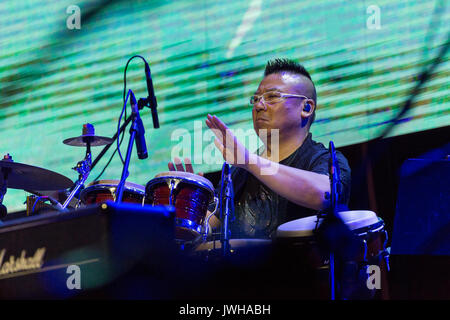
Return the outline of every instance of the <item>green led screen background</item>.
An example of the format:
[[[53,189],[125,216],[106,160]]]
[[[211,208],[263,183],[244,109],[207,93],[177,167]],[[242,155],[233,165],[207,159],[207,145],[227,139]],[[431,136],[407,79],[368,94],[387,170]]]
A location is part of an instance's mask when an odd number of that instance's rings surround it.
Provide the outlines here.
[[[144,185],[158,173],[166,170],[173,149],[181,140],[171,138],[175,130],[185,129],[192,134],[191,157],[200,156],[194,154],[194,130],[199,138],[208,131],[204,121],[208,113],[216,114],[233,129],[252,130],[251,111],[247,101],[260,82],[267,59],[279,57],[291,58],[303,64],[311,74],[318,92],[318,106],[315,124],[311,128],[313,138],[325,144],[333,140],[337,147],[368,141],[378,136],[398,112],[417,80],[417,75],[436,55],[446,40],[450,11],[444,1],[278,1],[271,0],[227,1],[4,1],[0,2],[0,150],[2,154],[10,153],[15,161],[50,169],[75,180],[78,174],[71,169],[84,157],[84,149],[63,145],[62,140],[80,135],[84,122],[94,124],[98,136],[114,136],[122,107],[123,73],[127,60],[135,54],[143,55],[150,64],[158,105],[160,129],[154,130],[149,109],[140,112],[145,126],[149,159],[138,160],[134,148],[128,181]],[[447,55],[421,91],[403,122],[395,127],[390,135],[400,135],[445,126],[450,122],[449,89],[450,65]],[[127,87],[133,90],[137,98],[147,96],[143,61],[135,58],[130,64],[127,74]],[[25,191],[9,189],[5,199],[9,212],[24,209]],[[122,171],[121,161],[116,155],[101,179],[119,179]],[[80,7],[81,29],[68,29],[67,20],[73,12],[66,9],[72,5]],[[98,175],[113,151],[113,146],[90,174],[87,184]],[[210,172],[220,169],[222,163],[210,164],[195,164],[196,171]],[[374,4],[379,8],[380,28],[374,28],[374,12],[367,8]],[[129,135],[127,130],[121,150],[125,154]],[[102,149],[93,148],[93,159]],[[203,141],[203,149],[210,143]]]

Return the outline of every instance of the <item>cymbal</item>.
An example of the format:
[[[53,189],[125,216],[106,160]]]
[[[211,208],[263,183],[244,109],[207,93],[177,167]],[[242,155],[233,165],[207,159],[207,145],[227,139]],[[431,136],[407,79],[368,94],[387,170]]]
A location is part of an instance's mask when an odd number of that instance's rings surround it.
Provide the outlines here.
[[[63,142],[64,144],[72,146],[84,147],[87,146],[87,142],[89,141],[90,142],[90,146],[100,146],[112,144],[115,140],[107,137],[97,136],[87,135],[83,135],[81,136],[65,139]]]
[[[63,141],[64,144],[72,146],[86,147],[89,141],[90,146],[99,146],[108,145],[113,143],[114,139],[109,138],[95,135],[95,129],[93,125],[89,123],[85,123],[82,128],[82,135],[77,137],[69,138]]]
[[[59,190],[71,187],[73,183],[70,179],[58,173],[45,169],[33,166],[15,162],[8,160],[0,160],[0,185],[2,185],[4,181],[4,171],[8,171],[7,182],[7,188],[20,189],[47,190]]]

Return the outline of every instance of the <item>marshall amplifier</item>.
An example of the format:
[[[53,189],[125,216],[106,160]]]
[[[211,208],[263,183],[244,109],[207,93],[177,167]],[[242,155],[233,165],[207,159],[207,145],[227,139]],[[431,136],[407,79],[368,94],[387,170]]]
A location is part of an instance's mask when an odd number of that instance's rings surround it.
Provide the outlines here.
[[[66,212],[52,212],[30,217],[12,220],[0,224],[0,299],[54,299],[79,298],[170,298],[170,290],[165,279],[171,279],[171,268],[174,264],[177,250],[174,240],[174,208],[167,206],[144,206],[107,202],[82,209]]]

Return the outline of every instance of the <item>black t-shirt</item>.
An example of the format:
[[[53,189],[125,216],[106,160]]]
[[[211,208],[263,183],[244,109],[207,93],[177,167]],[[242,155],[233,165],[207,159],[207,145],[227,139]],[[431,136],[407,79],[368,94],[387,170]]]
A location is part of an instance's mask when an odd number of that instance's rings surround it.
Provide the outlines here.
[[[272,238],[275,234],[276,230],[279,225],[289,221],[317,214],[317,211],[297,205],[280,196],[267,187],[251,174],[242,168],[232,167],[232,175],[235,197],[235,214],[230,220],[231,238]],[[280,164],[329,176],[328,175],[328,163],[330,155],[328,150],[323,144],[313,141],[311,132],[300,147],[287,158],[281,161]],[[337,150],[336,154],[340,168],[341,188],[342,191],[340,201],[343,204],[347,204],[349,199],[350,191],[351,172],[346,158]]]

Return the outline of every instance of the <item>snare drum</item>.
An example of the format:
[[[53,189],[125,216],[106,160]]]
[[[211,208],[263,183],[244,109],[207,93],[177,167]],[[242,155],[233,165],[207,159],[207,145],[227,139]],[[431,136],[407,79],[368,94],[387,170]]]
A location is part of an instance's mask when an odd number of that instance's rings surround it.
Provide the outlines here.
[[[171,171],[161,173],[147,183],[145,190],[145,204],[156,205],[173,205],[175,209],[176,240],[185,241],[194,241],[200,238],[201,234],[206,232],[205,219],[208,207],[214,200],[214,189],[212,183],[207,179],[201,176],[191,173],[178,171]]]
[[[80,194],[80,199],[83,204],[87,205],[100,203],[104,202],[108,200],[115,201],[116,197],[115,193],[119,182],[119,180],[98,180],[90,183]],[[125,182],[123,195],[122,202],[142,204],[144,198],[145,192],[144,186],[143,186],[129,182]]]
[[[387,258],[386,251],[386,246],[388,238],[384,225],[384,221],[371,211],[346,211],[338,213],[342,220],[358,239],[360,245],[360,249],[353,261],[345,261],[341,264],[336,266],[336,278],[338,282],[337,288],[342,299],[370,299],[374,297],[375,290],[368,290],[366,283],[369,275],[366,273],[368,265],[376,265],[380,267],[382,280],[382,286],[386,287],[386,280],[385,269],[389,265],[382,258]],[[279,226],[276,234],[278,245],[283,247],[284,252],[291,251],[296,258],[304,261],[311,270],[321,271],[326,270],[329,272],[329,257],[319,248],[315,236],[315,229],[321,224],[322,219],[318,220],[317,215],[288,222]],[[316,284],[321,286],[321,290],[329,290],[328,276],[322,278],[321,282]]]

